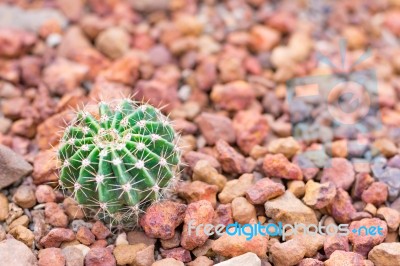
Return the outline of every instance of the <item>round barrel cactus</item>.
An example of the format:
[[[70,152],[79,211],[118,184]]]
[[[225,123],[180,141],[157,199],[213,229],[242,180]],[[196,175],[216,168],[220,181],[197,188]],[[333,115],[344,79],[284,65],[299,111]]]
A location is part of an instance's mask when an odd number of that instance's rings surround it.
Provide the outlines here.
[[[155,108],[147,104],[139,104],[128,99],[124,99],[109,103],[103,102],[98,103],[98,116],[83,110],[78,111],[77,116],[65,130],[63,137],[59,146],[58,157],[61,162],[60,183],[61,187],[70,191],[77,202],[90,216],[94,216],[113,226],[132,227],[136,225],[139,215],[150,204],[161,199],[177,179],[176,175],[180,161],[180,151],[176,144],[177,136],[167,117]]]

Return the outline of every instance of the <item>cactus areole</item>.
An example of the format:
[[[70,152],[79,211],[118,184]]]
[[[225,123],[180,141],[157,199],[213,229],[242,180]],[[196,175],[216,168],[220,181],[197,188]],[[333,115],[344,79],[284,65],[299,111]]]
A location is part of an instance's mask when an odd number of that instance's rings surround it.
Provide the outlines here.
[[[58,152],[58,157],[61,162],[60,183],[61,187],[70,191],[77,202],[84,210],[86,214],[102,220],[112,226],[129,227],[134,227],[137,223],[140,213],[144,211],[147,206],[163,197],[176,179],[177,168],[180,162],[180,152],[176,143],[176,135],[167,117],[155,108],[147,104],[140,104],[128,99],[121,99],[109,103],[103,102],[98,103],[99,115],[94,115],[84,110],[78,111],[77,116],[65,130]]]

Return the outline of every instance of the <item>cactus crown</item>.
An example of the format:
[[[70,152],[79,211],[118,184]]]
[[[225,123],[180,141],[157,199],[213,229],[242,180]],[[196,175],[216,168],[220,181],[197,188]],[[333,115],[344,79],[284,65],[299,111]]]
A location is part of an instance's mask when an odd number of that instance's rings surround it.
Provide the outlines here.
[[[99,113],[98,119],[87,111],[83,110],[78,111],[77,116],[65,130],[58,152],[58,156],[61,162],[60,183],[61,187],[70,191],[79,205],[92,216],[104,221],[112,226],[132,227],[136,225],[139,215],[150,204],[161,199],[176,178],[176,173],[180,160],[180,151],[176,144],[177,136],[168,119],[158,110],[147,104],[138,105],[138,103],[128,99],[124,99],[108,103],[102,102],[98,103]]]

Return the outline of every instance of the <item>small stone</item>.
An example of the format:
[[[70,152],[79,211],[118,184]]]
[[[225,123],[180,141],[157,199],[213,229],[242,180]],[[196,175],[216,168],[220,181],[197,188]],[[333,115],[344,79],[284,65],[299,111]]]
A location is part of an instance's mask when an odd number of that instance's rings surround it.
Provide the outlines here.
[[[252,151],[253,147],[257,145],[262,143],[266,137],[269,131],[268,120],[261,114],[255,110],[250,109],[248,110],[240,111],[235,114],[233,121],[233,126],[235,130],[236,142],[241,151],[242,151],[247,155]]]
[[[8,216],[9,210],[9,205],[7,197],[2,193],[0,193],[0,222],[1,222],[5,221]]]
[[[388,158],[390,158],[397,154],[398,154],[398,150],[396,146],[391,140],[387,139],[378,139],[373,143],[373,147],[378,150],[379,153]]]
[[[34,240],[34,235],[32,231],[21,225],[18,225],[9,231],[9,235],[10,234],[16,239],[22,242],[31,248],[33,246]]]
[[[66,266],[83,266],[84,264],[84,256],[81,250],[73,246],[68,246],[64,248],[63,247],[62,252],[66,261]]]
[[[61,207],[56,203],[52,202],[48,202],[50,203],[46,203],[45,212],[46,221],[50,224],[56,227],[67,227],[68,223],[68,218]]]
[[[275,182],[268,178],[263,178],[258,181],[253,185],[246,191],[246,197],[252,205],[253,204],[263,204],[267,201],[271,199],[275,198],[281,195],[285,192],[285,188],[282,184]]]
[[[245,199],[247,198],[241,197],[236,197],[232,202],[232,211],[233,217],[235,221],[241,224],[245,224],[249,223],[252,219],[256,220],[256,210],[254,206]]]
[[[128,242],[132,245],[142,243],[146,244],[147,246],[154,245],[155,245],[156,241],[158,241],[154,238],[151,238],[147,236],[144,232],[140,231],[130,231],[129,233],[128,231],[127,238]]]
[[[315,234],[305,234],[301,232],[299,232],[295,235],[290,235],[286,238],[289,240],[293,239],[299,241],[301,245],[305,248],[305,257],[314,257],[317,253],[323,246],[324,244],[325,236],[315,232]]]
[[[63,241],[64,242],[72,241],[75,239],[75,235],[73,231],[71,229],[59,228],[54,228],[44,237],[40,240],[40,244],[46,248],[53,247],[59,247]]]
[[[57,173],[57,160],[54,159],[54,152],[50,150],[45,150],[47,151],[42,151],[37,154],[34,159],[34,167],[32,175],[35,184],[41,184],[49,182],[54,182],[58,181]],[[49,130],[46,125],[43,130],[47,132]],[[54,139],[54,144],[56,141]],[[46,122],[43,124],[47,124]],[[46,134],[48,133],[43,133]],[[42,137],[45,138],[47,137]]]
[[[386,221],[387,225],[388,228],[390,232],[397,231],[398,227],[399,229],[400,219],[400,214],[397,210],[387,207],[381,207],[377,210],[376,217],[379,218],[380,218]]]
[[[136,266],[150,266],[155,262],[154,255],[154,245],[151,245],[137,252],[133,264]]]
[[[123,245],[128,245],[129,243],[127,239],[127,234],[125,232],[121,232],[123,233],[118,234],[117,239],[116,237],[115,244],[116,246]]]
[[[376,246],[370,251],[367,258],[373,262],[375,266],[391,266],[400,265],[400,243],[396,242],[398,243],[382,243]]]
[[[349,228],[350,232],[349,239],[353,247],[353,251],[360,254],[365,257],[372,248],[377,245],[383,242],[386,237],[388,229],[386,223],[380,219],[374,218],[365,218],[359,221],[352,221]],[[376,235],[370,235],[367,231],[368,235],[367,236],[365,228],[369,228],[372,226],[377,227]],[[360,233],[360,235],[357,234]]]
[[[213,145],[219,140],[224,140],[229,143],[234,143],[236,138],[234,129],[232,123],[230,119],[224,116],[210,113],[202,112],[195,120],[195,122],[198,126],[202,134],[206,140],[208,145]]]
[[[256,52],[265,52],[269,51],[275,46],[279,43],[281,37],[280,36],[279,32],[272,29],[271,28],[260,25],[255,25],[257,26],[252,27],[250,31],[250,38],[249,42],[250,48]]]
[[[275,222],[281,222],[284,224],[293,224],[297,223],[312,224],[317,225],[318,221],[315,214],[313,210],[305,205],[302,201],[296,198],[291,192],[287,191],[282,195],[268,201],[264,204],[266,216],[273,218]]]
[[[218,154],[218,160],[221,164],[223,171],[228,172],[226,173],[242,174],[250,171],[249,167],[250,168],[248,163],[245,158],[242,154],[238,152],[225,141],[221,139],[220,138],[217,142],[215,147]]]
[[[174,237],[170,239],[166,240],[161,240],[161,245],[163,249],[170,249],[178,247],[180,244],[180,239],[181,235],[180,231],[176,231]]]
[[[345,139],[341,140],[334,141],[332,142],[331,151],[333,157],[335,157],[346,158],[348,155],[348,141]]]
[[[368,202],[364,208],[364,212],[365,211],[369,213],[373,216],[375,216],[377,211],[377,209],[373,204],[369,203]]]
[[[179,261],[186,262],[192,261],[191,260],[191,258],[190,251],[187,250],[181,247],[177,247],[179,248],[175,248],[167,250],[161,250],[161,255],[165,258],[173,258]]]
[[[96,239],[100,240],[105,239],[111,234],[111,231],[100,221],[96,221],[93,225],[91,232],[95,235]]]
[[[76,235],[76,239],[83,244],[88,246],[95,242],[95,237],[94,235],[89,228],[83,226],[79,228]]]
[[[118,265],[132,264],[135,260],[137,252],[138,252],[146,248],[146,244],[141,244],[131,245],[125,244],[127,245],[119,245],[114,248],[113,253],[117,262]]]
[[[73,199],[69,197],[68,197],[64,199],[63,204],[65,211],[68,216],[70,220],[77,219],[82,219],[86,216],[85,215],[81,207],[78,206],[77,202]]]
[[[289,159],[293,157],[300,149],[300,146],[296,140],[292,137],[289,137],[285,138],[279,138],[274,140],[269,143],[268,148],[268,152],[273,154],[277,154],[281,153],[286,157]]]
[[[226,204],[219,204],[215,211],[213,221],[213,225],[215,225],[222,224],[226,226],[231,223],[233,223],[233,217],[231,205],[230,203]]]
[[[312,181],[314,180],[309,180],[306,184],[305,191],[306,189],[305,197],[304,195],[303,201],[305,204],[313,208],[320,209],[325,207],[332,202],[336,194],[336,189],[335,185],[331,182],[327,182],[322,184]]]
[[[110,250],[106,248],[92,248],[88,253],[85,258],[85,266],[117,266],[116,261]]]
[[[337,250],[332,253],[330,257],[327,261],[326,260],[324,266],[361,266],[365,265],[363,261],[364,261],[364,257],[359,254],[354,252],[348,252],[340,250]]]
[[[242,255],[246,253],[251,252],[255,253],[259,258],[265,258],[268,246],[268,237],[259,235],[259,234],[255,235],[254,237],[249,240],[247,236],[241,235],[229,235],[225,232],[221,237],[214,241],[212,245],[212,250],[219,255],[226,257],[234,257]]]
[[[35,194],[38,202],[39,203],[55,202],[56,200],[56,195],[54,192],[53,188],[48,185],[39,185],[36,190]]]
[[[247,190],[252,186],[254,178],[253,174],[244,174],[237,179],[236,179],[228,181],[225,186],[221,192],[218,196],[220,202],[224,204],[232,202],[233,199],[237,197],[245,196]]]
[[[116,59],[122,57],[129,50],[130,40],[129,34],[121,28],[117,27],[110,27],[98,35],[95,42],[96,46],[101,52],[107,56],[112,59]]]
[[[216,195],[218,191],[218,187],[214,185],[210,185],[201,181],[195,181],[191,182],[183,183],[178,187],[177,191],[179,196],[183,198],[189,203],[195,202],[201,200],[206,200],[210,202],[215,208],[216,204]]]
[[[215,104],[223,109],[230,111],[237,111],[247,109],[250,105],[255,99],[255,94],[250,84],[244,81],[240,80],[241,81],[235,81],[227,83],[223,85],[218,84],[214,86],[210,95],[211,99]]]
[[[324,183],[330,181],[335,184],[337,188],[342,188],[347,191],[351,186],[354,181],[355,177],[355,173],[352,164],[344,158],[332,158],[329,165],[324,168],[321,179],[321,183]]]
[[[184,219],[184,224],[181,239],[181,246],[187,250],[191,250],[204,244],[209,236],[205,234],[204,230],[198,230],[199,234],[196,233],[196,226],[202,225],[211,224],[213,219],[214,214],[214,210],[210,202],[203,200],[189,204],[186,211]],[[188,224],[191,223],[192,227],[190,229]]]
[[[14,220],[8,227],[9,231],[10,230],[20,225],[26,227],[28,227],[29,221],[29,217],[26,215],[22,215],[22,216]]]
[[[289,191],[294,194],[297,198],[300,198],[304,196],[305,194],[305,184],[303,181],[297,180],[292,180],[294,181],[289,181],[287,185],[288,187],[288,191]]]
[[[60,248],[48,248],[47,249],[43,249],[39,250],[38,256],[39,260],[39,266],[64,266],[66,262],[66,260]]]
[[[183,222],[185,215],[186,205],[170,201],[163,201],[152,205],[147,209],[146,213],[140,220],[140,224],[148,236],[154,238],[169,239],[173,237],[176,228]]]
[[[29,248],[23,243],[14,239],[10,238],[0,242],[0,253],[1,263],[4,265],[15,265],[15,266],[19,265],[23,266],[24,265],[37,265],[37,260],[35,256],[32,252],[30,246]]]
[[[353,188],[351,193],[353,197],[357,199],[361,199],[362,194],[374,181],[374,179],[367,173],[358,173],[356,176]]]
[[[184,263],[175,259],[171,258],[167,258],[165,259],[159,260],[153,263],[151,266],[184,266]]]
[[[340,188],[336,189],[336,194],[333,200],[330,205],[327,206],[329,212],[335,220],[341,223],[349,223],[351,220],[352,215],[353,215],[357,212],[352,204],[351,198],[348,193],[344,190]]]
[[[294,180],[302,180],[303,176],[302,172],[298,166],[292,163],[282,154],[278,154],[274,155],[269,154],[265,156],[263,163],[263,169],[265,173],[268,177],[277,177],[285,179]]]
[[[217,171],[220,171],[221,167],[220,163],[212,156],[207,154],[193,151],[190,151],[183,155],[184,160],[192,170],[195,166],[197,162],[201,160],[205,160],[209,162],[211,166],[217,169]]]
[[[361,197],[364,202],[373,204],[376,206],[378,206],[386,202],[386,201],[388,197],[388,187],[385,183],[381,182],[374,182],[364,191],[363,192]]]
[[[6,220],[6,224],[10,224],[16,219],[22,216],[24,212],[23,210],[14,203],[10,203],[9,206],[9,214]]]
[[[320,261],[316,259],[310,258],[305,258],[304,260],[303,258],[297,266],[324,266],[324,262]]]
[[[299,263],[303,258],[306,252],[305,248],[299,240],[293,239],[282,243],[275,243],[275,244],[271,246],[270,251],[274,265],[279,266],[291,265],[295,265]]]
[[[400,169],[396,168],[388,167],[386,167],[383,172],[384,173],[375,176],[379,181],[384,182],[387,186],[388,184],[389,192],[389,200],[391,201],[395,200],[398,196],[400,192],[400,180],[398,177],[400,174]]]
[[[192,180],[194,181],[198,180],[212,185],[216,185],[218,187],[218,191],[221,191],[224,187],[227,181],[226,177],[218,173],[218,171],[206,160],[199,160],[195,165],[193,172]]]
[[[13,197],[14,202],[18,204],[20,207],[25,208],[29,208],[33,207],[36,203],[36,198],[34,190],[31,186],[23,185],[19,186]]]
[[[251,266],[262,266],[260,258],[255,254],[251,252],[249,252],[244,254],[230,259],[214,265],[217,266],[244,266],[242,265]]]
[[[2,170],[0,173],[0,189],[8,186],[26,176],[32,172],[32,166],[27,162],[26,162],[24,158],[16,153],[12,150],[5,146],[0,144],[0,167]]]
[[[104,77],[107,81],[111,82],[120,83],[128,86],[132,85],[137,81],[139,74],[139,61],[138,56],[132,53],[129,53],[113,62],[108,68],[100,73],[100,76]]]
[[[212,246],[215,240],[210,239],[206,239],[208,240],[201,246],[196,248],[191,252],[197,257],[204,256],[210,256],[208,257],[215,255],[212,251]]]
[[[348,237],[346,236],[332,235],[327,235],[324,242],[324,251],[327,257],[329,258],[332,253],[337,250],[348,251],[350,250],[348,239]]]
[[[212,260],[205,256],[199,256],[201,257],[197,257],[194,261],[188,263],[187,265],[190,266],[210,266],[214,265],[214,262]]]

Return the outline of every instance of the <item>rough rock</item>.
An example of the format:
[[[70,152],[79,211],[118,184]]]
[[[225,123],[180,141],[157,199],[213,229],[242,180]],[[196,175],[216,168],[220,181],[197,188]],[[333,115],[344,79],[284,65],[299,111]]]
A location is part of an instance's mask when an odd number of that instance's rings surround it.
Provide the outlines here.
[[[95,242],[95,237],[93,233],[92,233],[90,229],[84,226],[81,226],[78,230],[76,234],[76,239],[83,244],[88,246]]]
[[[118,265],[133,264],[136,258],[137,253],[147,247],[145,244],[135,244],[137,245],[121,244],[123,245],[118,245],[114,248],[113,252],[113,256],[114,255]]]
[[[26,176],[31,173],[33,169],[31,165],[27,162],[25,160],[22,156],[19,155],[9,148],[5,146],[0,144],[0,167],[2,170],[0,174],[0,189],[8,186]]]
[[[221,192],[218,196],[220,202],[224,204],[232,202],[233,199],[237,197],[245,196],[246,191],[252,186],[254,178],[253,174],[243,174],[243,175],[238,178],[239,179],[234,179],[227,182],[225,186]]]
[[[165,259],[159,260],[153,263],[151,266],[184,266],[184,263],[175,259],[171,258],[167,258]]]
[[[341,188],[345,190],[349,189],[354,181],[355,177],[355,174],[353,166],[349,161],[343,158],[332,158],[329,164],[324,168],[321,179],[321,183],[330,181],[335,184],[339,188]]]
[[[336,221],[342,223],[349,223],[351,220],[352,215],[353,215],[357,212],[352,204],[351,196],[350,198],[349,194],[346,191],[340,188],[338,188],[336,192],[336,194],[333,200],[330,205],[326,206],[329,212]]]
[[[83,266],[84,264],[84,255],[81,250],[76,247],[72,246],[67,246],[62,249],[62,252],[65,258],[66,262],[66,266]]]
[[[241,80],[239,81],[235,81],[227,83],[223,85],[218,84],[214,86],[210,95],[211,99],[215,104],[223,109],[230,111],[234,111],[245,110],[253,102],[255,98],[255,94],[251,86],[246,82]]]
[[[85,258],[85,265],[88,266],[117,266],[116,261],[110,250],[106,248],[92,248],[88,253]]]
[[[364,202],[374,204],[375,206],[379,206],[384,203],[385,203],[388,197],[388,187],[385,183],[381,182],[373,182],[367,189],[363,191],[361,197]]]
[[[400,219],[400,214],[397,210],[387,207],[381,207],[377,210],[376,217],[379,218],[380,218],[386,221],[388,228],[390,232],[397,231],[398,227],[399,229]]]
[[[14,194],[13,199],[16,204],[23,208],[30,208],[36,205],[36,198],[34,189],[32,186],[22,185],[21,185]]]
[[[93,225],[91,229],[91,232],[95,235],[96,239],[101,239],[99,240],[106,239],[111,233],[111,231],[100,221],[96,221]]]
[[[177,189],[178,195],[183,198],[189,203],[195,202],[201,200],[206,200],[210,202],[213,206],[214,207],[216,207],[217,202],[216,201],[216,195],[218,191],[218,187],[217,186],[208,184],[201,181],[194,181],[192,182],[182,183]]]
[[[66,242],[75,240],[75,236],[74,232],[70,229],[58,228],[54,228],[45,236],[40,240],[40,244],[46,248],[53,247],[58,247],[60,246],[62,242]]]
[[[262,266],[260,258],[255,254],[251,252],[249,252],[244,254],[230,259],[214,265],[217,266],[244,266],[242,265],[251,266]]]
[[[218,155],[218,160],[221,165],[223,170],[228,173],[241,174],[246,173],[251,171],[251,166],[246,159],[242,154],[238,152],[225,141],[220,138],[216,143],[215,147]]]
[[[350,250],[348,239],[348,237],[346,236],[332,235],[327,235],[324,242],[324,251],[327,257],[329,258],[332,253],[337,250],[348,251]]]
[[[152,265],[155,261],[154,256],[154,245],[151,245],[137,252],[134,261],[134,265],[137,266],[148,266]]]
[[[175,232],[175,228],[179,226],[183,222],[185,215],[186,205],[170,201],[164,201],[151,205],[147,210],[145,215],[140,219],[140,224],[146,233],[149,237],[156,238],[167,239],[172,238]]]
[[[265,156],[263,163],[263,169],[265,173],[268,177],[277,177],[285,179],[294,180],[303,180],[303,175],[301,169],[296,165],[292,163],[282,154],[277,154],[273,155],[269,154]]]
[[[46,248],[48,249],[44,249],[40,250],[38,255],[39,261],[39,266],[64,266],[66,262],[66,260],[63,253],[62,253],[61,249],[57,248]]]
[[[249,224],[252,219],[256,220],[256,208],[243,197],[238,197],[233,200],[231,205],[232,209],[233,219],[237,222],[241,224]]]
[[[285,188],[282,184],[275,182],[268,178],[264,178],[260,180],[259,180],[246,191],[246,197],[249,201],[250,203],[255,204],[263,204],[267,201],[271,199],[275,198],[281,195],[285,192]]]
[[[360,266],[365,265],[363,257],[360,254],[352,252],[348,252],[340,250],[334,251],[327,261],[326,260],[324,266]]]
[[[327,182],[322,184],[317,182],[312,181],[314,180],[310,180],[306,183],[305,190],[305,195],[303,199],[303,202],[307,205],[313,208],[319,209],[323,208],[332,202],[336,194],[336,189],[335,185],[331,182]]]
[[[116,27],[112,27],[100,33],[97,37],[95,42],[97,47],[101,52],[107,56],[112,59],[116,59],[124,55],[129,49],[130,38],[128,33],[124,29]]]
[[[400,243],[396,242],[398,243],[382,243],[376,246],[370,251],[367,258],[373,262],[375,266],[391,266],[400,265]]]
[[[68,223],[68,217],[64,212],[64,211],[58,204],[53,202],[48,202],[50,203],[46,203],[45,210],[45,215],[46,221],[50,224],[55,227],[67,227]]]
[[[292,224],[296,223],[313,224],[319,223],[313,210],[305,205],[302,201],[296,198],[291,192],[287,191],[282,195],[268,201],[264,204],[265,210],[267,216],[272,218],[277,222],[281,222],[284,224]]]
[[[32,247],[34,242],[34,235],[32,231],[22,225],[18,225],[9,231],[9,235],[10,234],[16,239],[22,242],[28,246],[28,247]]]
[[[161,256],[165,258],[173,258],[179,261],[186,262],[192,261],[191,260],[191,258],[190,251],[187,250],[181,247],[177,247],[179,248],[175,248],[166,250],[161,250]]]
[[[274,265],[279,266],[289,266],[298,264],[302,260],[306,253],[306,249],[299,240],[294,239],[281,243],[278,242],[271,246],[270,251]]]
[[[210,113],[202,112],[195,120],[195,121],[199,128],[202,134],[206,140],[208,145],[213,145],[219,140],[224,140],[229,143],[234,143],[236,138],[234,129],[232,123],[230,119],[224,116]]]
[[[279,138],[274,140],[269,143],[268,148],[268,152],[275,154],[282,153],[286,157],[289,159],[293,157],[300,149],[300,146],[296,140],[292,137],[288,137],[286,138]]]
[[[0,242],[0,255],[2,264],[7,265],[30,265],[37,266],[37,260],[34,254],[32,253],[31,249],[21,242],[11,238]]]
[[[36,189],[35,193],[36,199],[38,202],[39,203],[55,202],[56,198],[56,195],[53,188],[48,185],[39,185]]]
[[[218,173],[218,172],[211,164],[211,163],[206,160],[200,160],[194,165],[192,180],[194,181],[198,180],[212,185],[216,185],[217,186],[219,191],[221,191],[224,187],[227,181],[226,177]]]

